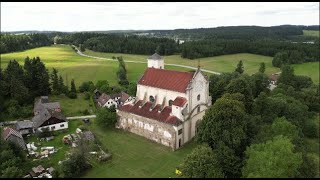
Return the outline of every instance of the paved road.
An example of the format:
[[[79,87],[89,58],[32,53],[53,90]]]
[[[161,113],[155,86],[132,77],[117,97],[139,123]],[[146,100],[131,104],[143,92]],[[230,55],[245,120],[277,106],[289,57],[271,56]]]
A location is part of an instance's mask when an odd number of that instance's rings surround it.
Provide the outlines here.
[[[67,120],[78,119],[93,118],[96,118],[96,115],[89,115],[87,116],[80,116],[68,117],[66,118]]]
[[[116,60],[107,58],[92,56],[84,54],[75,46],[73,45],[77,51],[77,53],[81,56],[97,59],[105,60],[110,61],[118,61]],[[174,64],[169,64],[165,63],[165,65],[180,67],[187,68],[195,70],[197,70],[197,67],[188,66],[184,65]],[[207,72],[212,74],[216,74],[220,75],[220,73],[214,71],[203,69],[202,68],[201,69],[203,72]],[[125,62],[132,63],[141,63],[145,64],[148,62],[140,61],[131,61],[125,60]]]

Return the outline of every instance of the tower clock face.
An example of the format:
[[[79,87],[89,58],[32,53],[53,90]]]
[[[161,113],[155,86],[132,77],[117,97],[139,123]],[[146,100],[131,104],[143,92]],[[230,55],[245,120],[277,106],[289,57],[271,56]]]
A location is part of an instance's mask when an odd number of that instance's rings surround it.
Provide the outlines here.
[[[195,84],[195,90],[197,91],[201,91],[204,87],[203,86],[203,82],[201,81],[197,81]]]

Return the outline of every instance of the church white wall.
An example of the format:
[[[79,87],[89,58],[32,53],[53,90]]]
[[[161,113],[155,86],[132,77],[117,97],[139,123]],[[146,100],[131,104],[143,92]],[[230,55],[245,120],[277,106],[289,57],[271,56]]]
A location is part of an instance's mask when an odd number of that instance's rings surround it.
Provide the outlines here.
[[[196,106],[200,104],[206,103],[208,102],[209,94],[209,84],[205,78],[201,73],[198,73],[192,82],[192,85],[190,86],[194,87],[190,90],[189,94],[190,93],[191,100],[190,104],[190,111],[196,107]],[[202,88],[197,88],[198,83],[200,83],[202,84]],[[200,93],[200,99],[198,102],[197,98]]]
[[[148,68],[153,68],[151,67],[159,69],[164,69],[164,60],[154,60],[148,59]]]
[[[180,96],[185,98],[188,100],[186,93],[182,93],[168,90],[157,88],[141,85],[138,84],[137,87],[137,95],[136,95],[139,100],[143,100],[145,94],[147,91],[147,101],[149,101],[149,98],[151,95],[155,97],[156,99],[156,103],[158,104],[162,104],[164,98],[166,97],[165,106],[168,106],[169,104],[169,100],[170,100],[174,101],[177,96]]]

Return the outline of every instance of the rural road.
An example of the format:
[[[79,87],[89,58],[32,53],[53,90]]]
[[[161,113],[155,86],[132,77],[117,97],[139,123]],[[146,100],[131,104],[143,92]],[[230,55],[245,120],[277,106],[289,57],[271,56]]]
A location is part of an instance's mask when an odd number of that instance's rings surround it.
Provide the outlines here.
[[[100,59],[110,61],[118,61],[116,60],[107,58],[92,56],[84,54],[75,46],[73,45],[77,51],[77,55],[78,54],[81,56],[97,59]],[[197,70],[197,67],[188,66],[184,65],[174,64],[169,64],[165,63],[165,65],[180,67],[187,68],[195,70]],[[220,75],[220,73],[218,72],[213,71],[204,69],[201,68],[201,69],[203,72],[207,72],[212,74],[216,74]],[[129,61],[125,60],[125,62],[132,63],[141,63],[145,64],[148,62],[138,61]]]

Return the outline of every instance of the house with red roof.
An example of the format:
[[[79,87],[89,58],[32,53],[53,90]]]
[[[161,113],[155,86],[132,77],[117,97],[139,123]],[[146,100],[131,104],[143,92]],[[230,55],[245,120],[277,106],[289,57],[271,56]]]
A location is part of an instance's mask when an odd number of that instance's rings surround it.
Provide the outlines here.
[[[181,147],[195,136],[198,122],[202,119],[206,110],[211,104],[211,98],[209,95],[209,84],[207,76],[202,73],[200,66],[196,71],[190,72],[184,72],[164,69],[164,59],[156,53],[148,58],[148,67],[137,83],[137,91],[135,99],[132,103],[125,104],[117,109],[118,118],[117,127],[145,137],[156,142],[170,147],[175,150]]]

